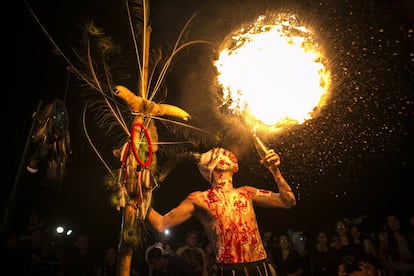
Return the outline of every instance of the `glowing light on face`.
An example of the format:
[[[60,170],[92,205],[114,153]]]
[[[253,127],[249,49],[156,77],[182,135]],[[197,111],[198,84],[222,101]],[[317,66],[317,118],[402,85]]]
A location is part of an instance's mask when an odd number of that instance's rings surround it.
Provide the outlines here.
[[[330,83],[330,75],[326,67],[326,62],[312,32],[305,27],[300,25],[294,15],[286,14],[280,14],[275,18],[269,19],[265,16],[260,16],[255,23],[246,28],[241,29],[224,42],[218,58],[214,64],[218,71],[217,79],[222,89],[222,106],[227,107],[231,112],[244,118],[248,124],[261,129],[275,132],[287,125],[300,124],[315,116],[318,110],[325,104]]]

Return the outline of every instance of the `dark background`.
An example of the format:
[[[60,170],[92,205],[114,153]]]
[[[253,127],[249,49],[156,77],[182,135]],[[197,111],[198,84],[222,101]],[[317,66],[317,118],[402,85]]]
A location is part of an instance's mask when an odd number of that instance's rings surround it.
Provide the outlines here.
[[[198,12],[190,31],[192,37],[200,37],[219,43],[228,32],[266,11],[291,10],[317,31],[327,53],[333,80],[332,95],[327,107],[319,117],[265,141],[279,152],[282,159],[282,171],[297,195],[297,206],[290,210],[257,209],[259,223],[262,229],[275,229],[280,232],[289,229],[302,229],[312,234],[320,229],[332,229],[336,219],[344,217],[356,218],[364,214],[373,226],[380,225],[386,212],[396,210],[408,216],[412,211],[413,134],[414,78],[413,8],[409,1],[359,0],[337,1],[328,0],[316,1],[170,1],[151,1],[152,44],[167,49],[174,43],[183,25],[193,13]],[[22,2],[15,17],[21,27],[15,27],[14,59],[14,81],[11,88],[7,86],[8,100],[4,107],[7,112],[5,119],[10,126],[5,133],[6,179],[1,189],[4,208],[10,205],[9,196],[13,188],[17,189],[12,224],[25,225],[31,212],[41,213],[50,225],[62,222],[89,233],[99,240],[117,240],[120,224],[120,213],[109,204],[109,194],[101,184],[107,171],[86,141],[82,128],[80,112],[83,104],[78,80],[68,74],[66,60],[53,52],[53,44]],[[209,131],[226,130],[228,140],[245,149],[239,156],[241,170],[236,176],[236,183],[274,189],[274,185],[269,173],[257,163],[259,157],[249,143],[251,136],[223,116],[212,126],[205,121],[216,112],[211,104],[212,82],[212,53],[205,47],[195,47],[180,57],[172,66],[166,79],[169,90],[167,101],[186,109],[193,117],[194,123]],[[57,98],[64,99],[69,115],[72,152],[66,178],[61,183],[50,183],[41,172],[33,176],[25,170],[24,146],[27,141],[32,120],[32,115],[40,101],[47,103]],[[132,55],[128,29],[122,1],[111,0],[107,1],[29,1],[32,8],[55,43],[66,52],[80,40],[79,24],[88,19],[92,19],[125,48],[125,53]],[[154,195],[154,207],[162,213],[176,206],[190,191],[208,188],[194,165],[185,162],[178,165]],[[110,154],[110,143],[100,130],[90,124],[92,136],[101,145],[107,161],[116,167],[116,161]],[[200,226],[192,220],[172,230],[180,241],[184,230]]]

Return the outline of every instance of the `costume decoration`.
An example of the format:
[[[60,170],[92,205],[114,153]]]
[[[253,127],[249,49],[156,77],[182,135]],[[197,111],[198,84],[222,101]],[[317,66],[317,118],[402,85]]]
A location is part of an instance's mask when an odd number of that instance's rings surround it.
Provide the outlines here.
[[[186,161],[190,161],[195,163],[196,164],[200,161],[201,155],[201,153],[191,151],[185,152],[179,153],[172,158],[168,159],[164,164],[161,169],[158,175],[158,180],[162,183],[165,179],[174,168],[180,163]]]
[[[62,100],[56,99],[42,108],[39,113],[34,115],[34,125],[33,132],[31,136],[32,148],[32,152],[28,159],[27,170],[32,173],[38,173],[40,168],[45,168],[47,179],[54,181],[62,181],[65,174],[69,156],[72,152],[71,150],[69,128],[68,129],[69,122],[67,110]]]

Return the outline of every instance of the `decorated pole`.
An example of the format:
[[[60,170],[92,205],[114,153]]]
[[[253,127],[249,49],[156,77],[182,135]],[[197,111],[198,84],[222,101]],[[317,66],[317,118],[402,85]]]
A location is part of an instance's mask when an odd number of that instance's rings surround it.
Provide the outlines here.
[[[137,229],[141,229],[135,224],[139,223],[138,217],[142,217],[142,211],[147,211],[138,208],[143,206],[142,178],[145,173],[144,181],[149,185],[150,179],[150,171],[143,167],[138,167],[137,160],[136,156],[141,148],[141,142],[139,138],[135,138],[134,133],[140,133],[141,131],[146,131],[148,147],[152,147],[150,139],[151,133],[144,128],[144,117],[141,115],[137,115],[134,119],[131,131],[131,135],[130,146],[133,146],[135,155],[133,156],[136,160],[132,162],[132,170],[137,170],[140,178],[137,183],[141,184],[137,187],[126,180],[127,185],[126,190],[130,199],[123,209],[122,212],[121,229],[118,250],[119,261],[118,266],[118,276],[129,276],[130,274],[131,261],[136,243],[136,239],[140,233],[136,233]],[[149,50],[151,30],[150,26],[144,26],[143,45],[142,61],[143,61],[141,77],[139,84],[140,94],[144,100],[147,95],[148,70]],[[157,131],[155,125],[152,130],[154,137],[157,137]],[[135,198],[129,195],[133,195],[136,194]],[[150,155],[154,154],[151,150]],[[138,149],[135,145],[139,145]],[[141,202],[137,202],[140,198]],[[136,172],[129,172],[134,174]]]
[[[174,105],[164,104],[153,102],[153,98],[160,89],[172,60],[178,52],[191,45],[198,44],[214,44],[203,40],[181,41],[186,30],[192,18],[185,24],[170,54],[163,60],[160,51],[150,51],[150,38],[152,30],[149,24],[149,0],[127,0],[125,2],[139,75],[136,88],[131,90],[118,83],[125,80],[123,72],[111,72],[118,70],[122,71],[125,59],[120,55],[119,46],[114,43],[110,36],[92,22],[87,22],[83,26],[83,38],[80,43],[81,47],[76,49],[75,62],[56,44],[27,3],[26,4],[36,21],[45,33],[59,55],[66,60],[72,73],[88,88],[83,91],[86,101],[84,112],[89,109],[96,113],[96,125],[107,133],[118,136],[123,143],[115,145],[114,154],[120,159],[120,167],[113,169],[105,163],[104,159],[91,139],[87,139],[94,150],[109,172],[105,179],[106,186],[112,190],[111,201],[116,208],[121,211],[120,239],[118,245],[118,276],[129,276],[132,257],[135,249],[140,245],[142,225],[144,221],[151,203],[152,192],[157,185],[153,175],[157,165],[156,153],[159,147],[157,130],[155,120],[164,115],[186,121],[190,120],[190,115],[184,110]],[[182,123],[169,118],[168,122],[182,126]],[[154,85],[150,85],[153,78],[155,79]],[[86,125],[84,121],[84,129],[86,133]],[[118,100],[124,103],[120,105]]]

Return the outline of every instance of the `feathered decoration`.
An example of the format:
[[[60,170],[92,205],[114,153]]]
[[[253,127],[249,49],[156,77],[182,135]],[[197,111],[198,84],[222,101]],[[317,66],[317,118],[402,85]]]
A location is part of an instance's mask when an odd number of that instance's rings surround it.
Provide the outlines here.
[[[46,169],[46,175],[49,180],[56,181],[62,181],[65,174],[69,156],[72,152],[70,143],[69,124],[69,120],[67,110],[63,102],[63,101],[56,99],[51,103],[47,104],[39,113],[34,115],[34,125],[33,132],[31,136],[32,148],[32,152],[28,159],[27,170],[32,173],[37,173],[41,167]]]
[[[160,172],[157,177],[158,182],[160,183],[164,181],[166,179],[170,172],[172,172],[176,166],[182,162],[189,161],[196,163],[198,162],[201,156],[201,154],[196,152],[188,151],[190,152],[184,152],[177,155],[173,158],[168,159],[164,164],[160,171]]]

